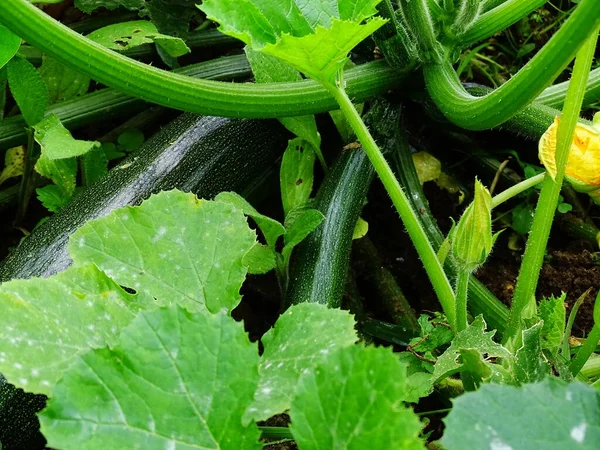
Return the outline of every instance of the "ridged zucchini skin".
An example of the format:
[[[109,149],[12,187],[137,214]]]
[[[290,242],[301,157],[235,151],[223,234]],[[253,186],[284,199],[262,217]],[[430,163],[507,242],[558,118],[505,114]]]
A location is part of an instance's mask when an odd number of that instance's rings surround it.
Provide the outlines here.
[[[285,299],[288,305],[306,302],[322,303],[332,308],[340,307],[344,291],[349,265],[353,232],[361,211],[374,174],[372,166],[363,150],[360,148],[343,152],[326,176],[316,196],[314,207],[323,213],[325,218],[318,228],[305,239],[294,251],[291,262],[289,284]]]
[[[71,262],[67,252],[68,238],[74,231],[88,221],[107,214],[112,210],[128,205],[137,205],[151,194],[162,190],[177,189],[196,193],[200,197],[209,198],[222,191],[236,191],[241,193],[275,161],[285,148],[289,135],[276,120],[244,120],[197,116],[192,114],[184,114],[165,127],[127,159],[113,169],[103,178],[83,191],[68,205],[34,230],[5,260],[0,266],[0,281],[7,281],[14,278],[47,277],[65,269]]]

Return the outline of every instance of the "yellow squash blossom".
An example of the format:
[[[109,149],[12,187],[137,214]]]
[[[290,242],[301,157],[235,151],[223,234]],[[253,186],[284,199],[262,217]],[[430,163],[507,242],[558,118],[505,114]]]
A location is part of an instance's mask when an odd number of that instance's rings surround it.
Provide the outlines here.
[[[600,127],[586,125],[579,123],[576,128],[568,159],[565,178],[569,181],[576,191],[588,194],[596,203],[600,204]],[[539,143],[539,158],[550,176],[554,178],[556,174],[556,163],[555,159],[559,118],[557,117],[554,122],[543,135]]]

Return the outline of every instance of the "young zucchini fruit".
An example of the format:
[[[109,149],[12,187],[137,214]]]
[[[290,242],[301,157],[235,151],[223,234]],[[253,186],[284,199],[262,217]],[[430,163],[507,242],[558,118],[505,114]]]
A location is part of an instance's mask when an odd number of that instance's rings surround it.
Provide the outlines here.
[[[340,308],[349,266],[353,232],[360,214],[374,174],[372,166],[363,150],[359,149],[344,151],[335,164],[331,167],[318,192],[314,205],[326,218],[294,251],[291,262],[289,284],[285,299],[288,305],[306,302],[322,303],[332,308]]]
[[[104,177],[81,192],[73,201],[34,230],[6,259],[0,266],[0,282],[16,278],[46,277],[65,269],[71,262],[67,252],[68,237],[78,228],[88,221],[107,214],[112,210],[128,205],[136,205],[153,193],[163,190],[176,189],[193,192],[200,197],[209,198],[223,191],[236,191],[243,194],[261,174],[271,166],[285,149],[289,135],[277,121],[253,120],[236,120],[212,117],[201,117],[191,114],[184,114],[162,129],[136,152],[113,169]]]

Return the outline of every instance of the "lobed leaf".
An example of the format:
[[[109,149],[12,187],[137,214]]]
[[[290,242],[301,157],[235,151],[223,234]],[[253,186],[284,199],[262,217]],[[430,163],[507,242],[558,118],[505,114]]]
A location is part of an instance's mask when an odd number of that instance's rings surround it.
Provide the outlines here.
[[[453,401],[453,408],[445,420],[446,430],[441,442],[446,450],[479,450],[483,449],[504,450],[529,450],[534,449],[555,450],[589,450],[597,448],[600,437],[600,399],[596,390],[581,383],[568,383],[553,377],[548,377],[540,383],[523,385],[519,388],[507,386],[490,384],[483,385],[478,391],[460,396]]]
[[[257,424],[242,425],[242,414],[250,403],[258,381],[258,355],[256,344],[250,343],[241,323],[235,322],[223,311],[213,315],[205,311],[190,313],[178,307],[170,307],[142,313],[121,333],[118,344],[112,349],[99,349],[80,355],[53,391],[53,397],[40,416],[42,431],[53,448],[102,449],[131,449],[135,448],[183,450],[200,449],[241,450],[260,450]]]
[[[276,57],[309,76],[323,83],[332,84],[338,71],[342,69],[350,50],[384,24],[385,20],[377,18],[364,22],[376,13],[376,6],[380,0],[287,0],[280,2],[269,0],[206,0],[199,7],[209,18],[219,23],[222,32],[240,39],[255,50],[259,50]]]
[[[357,339],[354,318],[347,312],[336,309],[328,309],[324,305],[304,303],[291,307],[279,318],[274,327],[263,336],[264,353],[261,358],[259,368],[260,378],[254,401],[246,415],[246,419],[265,420],[274,415],[285,411],[290,407],[295,389],[301,374],[314,370],[317,364],[325,356],[340,348],[351,346]]]
[[[93,265],[69,269],[49,279],[14,280],[0,285],[0,301],[3,313],[0,317],[0,340],[3,344],[0,353],[0,372],[13,384],[29,392],[49,394],[52,387],[77,356],[92,348],[98,348],[113,344],[121,328],[129,324],[139,310],[152,307],[154,299],[143,294],[133,295],[126,292]]]
[[[343,450],[386,450],[393,448],[412,450],[424,450],[425,446],[419,437],[422,426],[417,416],[402,403],[406,395],[406,369],[389,348],[352,346],[333,351],[314,371],[307,372],[301,377],[290,411],[292,432],[300,450],[332,449]]]
[[[192,310],[206,309],[211,312],[217,312],[223,308],[230,310],[237,306],[241,298],[239,291],[247,272],[243,259],[256,242],[256,235],[247,225],[246,219],[241,211],[226,203],[200,200],[195,195],[170,190],[154,195],[137,207],[125,207],[105,217],[89,222],[71,236],[69,250],[76,265],[94,262],[118,283],[133,289],[146,291],[163,303],[175,303]]]
[[[458,333],[452,341],[450,346],[438,359],[434,367],[434,372],[432,378],[438,382],[447,377],[459,372],[463,369],[463,363],[460,357],[461,350],[475,350],[489,358],[499,357],[512,358],[512,354],[506,348],[492,340],[496,330],[486,332],[486,323],[482,316],[478,316],[466,329]]]

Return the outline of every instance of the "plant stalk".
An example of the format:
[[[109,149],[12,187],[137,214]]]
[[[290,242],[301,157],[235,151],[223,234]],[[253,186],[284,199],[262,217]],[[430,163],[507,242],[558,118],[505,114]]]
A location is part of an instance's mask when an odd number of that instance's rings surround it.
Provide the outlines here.
[[[481,130],[495,127],[508,120],[534,100],[566,67],[573,58],[587,37],[600,26],[600,2],[596,0],[583,0],[575,9],[571,16],[543,48],[520,71],[501,87],[482,97],[474,97],[465,90],[449,61],[438,64],[431,64],[424,66],[424,73],[428,91],[432,98],[446,117],[459,126],[471,130]]]
[[[326,89],[314,81],[309,80],[287,83],[238,84],[195,79],[164,71],[128,58],[89,40],[48,16],[26,0],[1,0],[0,5],[0,23],[56,60],[77,71],[87,74],[97,81],[129,95],[168,107],[201,114],[229,117],[264,118],[308,115],[335,109],[336,105]],[[354,82],[347,80],[349,93],[357,101],[363,101],[375,95],[385,92],[400,82],[402,72],[388,68],[385,76],[382,72],[377,81],[359,79]]]
[[[569,369],[573,375],[573,376],[577,376],[591,356],[595,351],[599,341],[600,341],[600,326],[594,325],[587,338],[583,345],[579,349],[576,355],[573,359],[569,365]]]
[[[455,325],[455,302],[454,293],[434,250],[423,229],[416,214],[411,207],[409,201],[376,143],[344,89],[340,86],[328,86],[331,93],[338,103],[345,117],[356,134],[397,210],[421,259],[444,311],[450,323]]]
[[[459,270],[457,278],[455,293],[456,297],[456,331],[459,332],[464,330],[468,327],[467,312],[468,287],[471,273],[469,271]]]
[[[468,29],[459,39],[461,45],[467,47],[477,42],[487,38],[509,27],[536,9],[547,3],[547,0],[508,0],[486,12],[480,16],[473,26]]]
[[[558,131],[557,147],[555,156],[556,160],[557,170],[554,180],[547,174],[544,180],[534,217],[531,232],[529,236],[516,285],[511,309],[509,322],[503,338],[504,343],[518,344],[521,336],[522,322],[526,311],[535,311],[536,305],[535,293],[546,248],[561,189],[573,136],[578,120],[585,91],[581,87],[585,86],[593,60],[598,34],[598,26],[585,41],[576,59],[572,78]]]
[[[535,186],[543,181],[545,177],[545,172],[528,179],[522,181],[514,185],[493,197],[492,200],[492,209],[509,200],[519,194]]]

